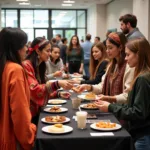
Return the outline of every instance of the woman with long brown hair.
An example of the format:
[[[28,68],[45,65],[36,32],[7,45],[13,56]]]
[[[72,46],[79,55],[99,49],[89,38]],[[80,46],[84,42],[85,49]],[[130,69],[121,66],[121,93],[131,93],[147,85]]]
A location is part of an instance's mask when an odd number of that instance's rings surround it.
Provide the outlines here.
[[[100,95],[99,95],[99,99],[111,102],[124,103],[128,102],[127,101],[128,92],[129,86],[132,80],[133,80],[134,70],[129,67],[125,59],[125,45],[127,41],[126,37],[125,36],[122,32],[115,32],[109,34],[106,42],[107,50],[106,49],[108,57],[111,61],[110,60],[110,65],[108,65],[105,75],[103,75],[102,80],[98,85],[87,85],[85,84],[81,85],[80,89],[81,91],[85,89],[90,90],[88,91],[92,91],[96,94],[102,94]]]
[[[106,48],[103,43],[99,42],[97,44],[93,45],[91,49],[90,62],[89,70],[90,74],[90,78],[86,76],[83,76],[84,81],[76,81],[73,83],[82,84],[97,84],[101,82],[101,79],[102,77],[105,73],[108,62],[106,51]]]
[[[47,62],[50,56],[51,45],[49,41],[40,37],[38,37],[34,39],[29,50],[29,53],[26,59],[23,63],[24,68],[26,71],[28,78],[28,83],[30,88],[31,98],[30,109],[31,107],[32,119],[33,123],[37,124],[40,108],[47,104],[48,99],[52,98],[57,97],[69,98],[70,94],[66,92],[60,92],[56,90],[62,87],[65,89],[69,89],[73,86],[70,83],[64,80],[60,80],[55,82],[47,81],[47,83],[45,78],[46,72],[46,60]]]
[[[135,146],[136,150],[149,150],[150,148],[150,45],[146,39],[142,38],[138,39],[128,42],[126,46],[126,60],[130,67],[135,67],[134,79],[132,83],[131,82],[130,90],[128,98],[128,103],[126,104],[121,105],[115,104],[111,104],[108,102],[104,101],[100,101],[96,102],[96,104],[100,109],[101,111],[114,113],[115,115],[118,119],[122,119],[128,122],[128,130],[132,136],[135,142]]]
[[[69,47],[67,51],[66,62],[66,68],[68,68],[69,73],[83,73],[83,69],[84,53],[82,47],[80,45],[79,41],[78,36],[74,35],[74,37],[73,35],[70,41]]]

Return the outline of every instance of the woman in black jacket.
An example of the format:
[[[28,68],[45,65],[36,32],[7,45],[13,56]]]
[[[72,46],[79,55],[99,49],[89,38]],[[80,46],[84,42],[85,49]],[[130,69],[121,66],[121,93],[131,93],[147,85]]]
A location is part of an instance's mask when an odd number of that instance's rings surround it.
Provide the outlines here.
[[[102,77],[105,73],[106,68],[108,63],[108,61],[106,53],[106,49],[103,43],[99,42],[97,44],[93,45],[93,47],[91,49],[90,63],[89,70],[90,74],[90,78],[86,77],[88,76],[83,76],[84,81],[75,81],[76,84],[97,84],[101,82],[101,79]]]

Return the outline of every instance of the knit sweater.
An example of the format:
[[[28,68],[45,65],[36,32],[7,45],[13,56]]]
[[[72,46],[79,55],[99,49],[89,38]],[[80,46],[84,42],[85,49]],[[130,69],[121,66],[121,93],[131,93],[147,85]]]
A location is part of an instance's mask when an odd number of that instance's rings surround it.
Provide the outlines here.
[[[51,60],[50,58],[46,63],[46,76],[47,80],[49,80],[53,78],[54,77],[54,73],[57,71],[63,70],[63,63],[61,58],[60,57],[60,61],[58,61],[55,65]]]
[[[18,64],[11,62],[7,62],[4,69],[2,76],[2,98],[0,112],[1,110],[0,117],[0,150],[16,150],[18,145],[19,145],[20,150],[30,150],[32,149],[32,145],[34,141],[35,133],[36,129],[35,125],[31,123],[30,102],[30,93],[28,83],[27,81],[25,72],[22,67]]]

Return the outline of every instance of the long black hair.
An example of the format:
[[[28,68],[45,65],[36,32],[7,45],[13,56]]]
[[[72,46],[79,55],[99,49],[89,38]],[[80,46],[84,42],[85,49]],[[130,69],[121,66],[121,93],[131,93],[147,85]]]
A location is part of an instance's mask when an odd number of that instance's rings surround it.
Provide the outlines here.
[[[2,95],[1,91],[2,89],[2,76],[5,66],[6,62],[9,61],[14,62],[21,65],[21,59],[19,54],[18,51],[24,47],[27,42],[27,34],[25,32],[18,28],[12,28],[8,27],[3,29],[2,30],[0,33],[0,101],[1,103]]]
[[[37,59],[38,55],[36,51],[34,49],[31,54],[28,54],[26,60],[30,60],[34,69],[36,78],[38,81],[38,76],[37,78],[38,73],[37,69],[38,63]],[[41,62],[38,69],[39,69],[40,83],[44,83],[46,82],[45,79],[46,65],[44,61],[42,62]],[[38,37],[36,38],[32,41],[31,48],[33,48],[44,40],[42,37]],[[41,51],[49,44],[51,43],[47,40],[44,44],[41,45],[38,49]]]

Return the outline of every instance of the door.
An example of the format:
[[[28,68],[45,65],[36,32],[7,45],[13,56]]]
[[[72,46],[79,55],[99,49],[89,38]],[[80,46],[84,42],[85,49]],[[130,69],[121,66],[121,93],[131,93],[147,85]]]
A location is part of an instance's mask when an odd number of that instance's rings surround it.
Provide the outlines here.
[[[65,32],[65,36],[68,40],[68,43],[70,43],[71,37],[76,34],[75,31],[75,30],[70,29],[66,29]]]
[[[52,36],[53,37],[57,36],[56,35],[56,34],[60,34],[62,37],[63,38],[64,37],[68,39],[68,43],[69,43],[72,36],[75,35],[76,35],[76,29],[53,29]]]
[[[44,38],[48,39],[48,29],[41,29],[35,28],[34,31],[35,38],[38,37],[46,37]]]

